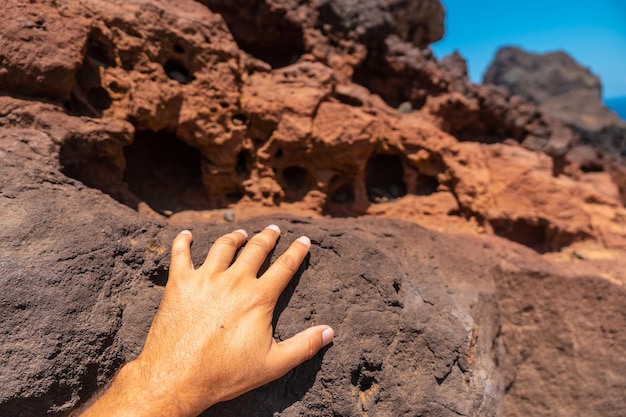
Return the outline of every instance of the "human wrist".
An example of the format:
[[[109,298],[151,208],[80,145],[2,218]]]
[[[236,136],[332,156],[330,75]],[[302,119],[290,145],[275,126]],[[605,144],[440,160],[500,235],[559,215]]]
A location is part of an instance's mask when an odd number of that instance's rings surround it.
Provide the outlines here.
[[[175,417],[191,417],[197,414],[188,407],[185,407],[176,393],[169,391],[167,385],[155,380],[146,370],[147,369],[140,361],[136,360],[128,363],[121,368],[108,388],[80,417],[118,416],[131,417],[160,417],[165,415]]]

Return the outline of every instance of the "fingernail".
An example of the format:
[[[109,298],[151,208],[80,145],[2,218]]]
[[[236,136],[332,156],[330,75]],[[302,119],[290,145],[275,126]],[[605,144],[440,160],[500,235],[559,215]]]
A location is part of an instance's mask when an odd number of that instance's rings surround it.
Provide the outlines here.
[[[184,230],[178,233],[182,235],[183,234],[191,235],[191,232],[188,230]]]
[[[310,246],[311,242],[309,238],[306,236],[302,236],[295,240],[305,245],[306,246]]]
[[[280,234],[280,229],[277,225],[273,224],[270,225],[265,228],[273,230]]]
[[[235,232],[239,233],[243,235],[247,238],[248,237],[248,233],[244,230],[242,229],[238,229],[233,232]]]
[[[334,332],[332,328],[329,327],[322,332],[323,345],[321,346],[325,346],[329,344],[333,340],[334,336]]]

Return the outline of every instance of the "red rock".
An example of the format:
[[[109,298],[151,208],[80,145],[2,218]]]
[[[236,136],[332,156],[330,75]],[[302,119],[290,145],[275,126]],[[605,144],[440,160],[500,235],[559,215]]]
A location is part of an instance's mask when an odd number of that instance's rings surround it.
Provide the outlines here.
[[[218,234],[233,227],[217,225],[232,221],[252,229],[278,219],[290,225],[282,245],[296,233],[309,233],[315,243],[310,265],[293,289],[276,335],[284,338],[310,321],[325,320],[341,329],[336,346],[278,382],[206,414],[239,415],[242,410],[293,415],[452,415],[564,415],[617,416],[623,413],[624,363],[624,251],[626,247],[626,170],[603,147],[580,147],[580,137],[565,123],[547,115],[536,105],[496,87],[470,84],[462,57],[454,55],[438,63],[425,45],[439,35],[440,3],[424,2],[402,15],[404,2],[322,2],[318,8],[292,1],[223,2],[179,2],[176,8],[157,0],[88,2],[11,3],[0,27],[0,87],[11,96],[0,96],[0,208],[5,214],[0,245],[3,349],[1,355],[13,382],[0,385],[0,415],[59,415],[87,397],[140,348],[166,275],[168,246],[175,229],[192,226],[199,235],[196,258]],[[33,27],[15,26],[25,15],[44,19]],[[430,16],[429,30],[411,32]],[[20,39],[22,33],[33,33],[29,44]]]
[[[0,40],[0,89],[15,95],[37,96],[55,99],[60,101],[69,99],[70,93],[75,83],[75,78],[81,64],[84,52],[89,24],[89,20],[69,10],[44,4],[21,1],[4,3],[0,25],[2,29]]]

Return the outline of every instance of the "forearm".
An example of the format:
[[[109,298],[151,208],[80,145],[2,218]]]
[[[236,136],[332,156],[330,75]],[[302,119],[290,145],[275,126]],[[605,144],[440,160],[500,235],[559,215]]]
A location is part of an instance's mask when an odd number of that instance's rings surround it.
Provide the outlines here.
[[[81,417],[99,417],[108,416],[113,417],[117,416],[132,417],[159,417],[163,416],[182,417],[190,417],[196,414],[186,408],[174,392],[168,391],[165,383],[160,384],[149,381],[142,367],[136,360],[123,366],[110,384],[97,399],[82,412],[77,414]]]

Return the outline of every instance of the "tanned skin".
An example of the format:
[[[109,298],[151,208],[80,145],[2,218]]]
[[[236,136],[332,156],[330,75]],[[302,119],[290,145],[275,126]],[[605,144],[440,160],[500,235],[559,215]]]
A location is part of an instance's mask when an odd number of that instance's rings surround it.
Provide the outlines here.
[[[257,279],[257,273],[278,240],[280,229],[275,225],[270,225],[249,240],[233,264],[236,252],[247,240],[247,233],[242,229],[220,237],[211,248],[203,265],[196,270],[192,264],[190,252],[192,233],[184,230],[174,239],[168,280],[162,300],[147,337],[143,351],[136,359],[122,367],[108,388],[80,416],[85,417],[115,416],[138,417],[165,416],[180,417],[195,416],[216,403],[231,399],[280,377],[296,366],[312,357],[324,346],[332,341],[334,334],[330,327],[323,325],[312,327],[280,343],[273,339],[272,317],[278,298],[301,264],[310,248],[310,239],[304,236],[299,238]]]

